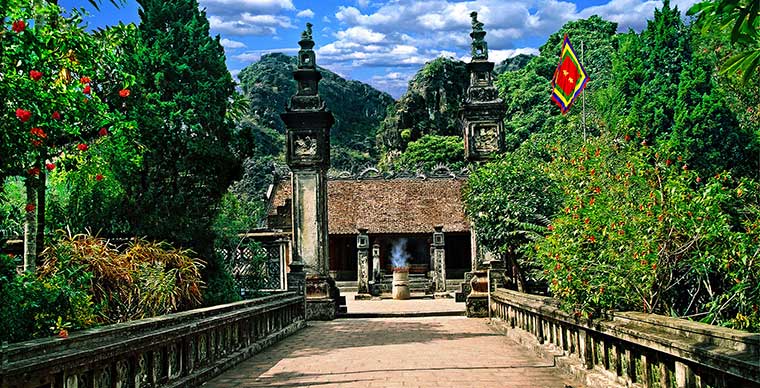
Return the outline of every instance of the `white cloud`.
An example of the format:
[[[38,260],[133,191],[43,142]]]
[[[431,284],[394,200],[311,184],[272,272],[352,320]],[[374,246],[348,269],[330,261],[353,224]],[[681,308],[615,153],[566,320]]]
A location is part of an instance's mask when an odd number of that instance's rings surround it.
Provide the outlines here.
[[[200,0],[199,4],[201,8],[205,8],[208,14],[215,15],[233,15],[245,13],[274,14],[284,10],[295,10],[292,0]]]
[[[382,75],[374,75],[368,82],[375,87],[379,89],[387,92],[395,98],[399,98],[406,90],[409,81],[411,80],[415,73],[414,71],[398,72],[400,71],[392,71]]]
[[[370,43],[377,43],[382,42],[385,38],[384,34],[375,32],[369,29],[362,27],[353,27],[346,30],[340,31],[335,34],[338,39],[350,41],[363,44]]]
[[[514,49],[498,50],[489,50],[489,61],[493,62],[498,64],[508,58],[511,58],[521,54],[534,55],[538,55],[540,51],[536,48],[527,47],[523,48]],[[467,55],[459,58],[461,60],[467,62],[471,61],[471,56]]]
[[[296,16],[298,18],[312,18],[316,15],[315,14],[311,9],[306,9],[297,13]]]
[[[223,38],[220,42],[222,46],[226,47],[224,48],[234,49],[247,47],[245,43],[228,39],[227,38]]]
[[[579,17],[584,18],[594,15],[598,15],[607,20],[613,21],[618,23],[618,31],[624,32],[630,29],[640,31],[646,28],[647,20],[652,18],[654,13],[655,8],[662,8],[663,4],[660,0],[610,0],[608,3],[583,9],[579,14]],[[701,0],[675,0],[671,2],[671,7],[678,7],[683,15],[694,4]]]

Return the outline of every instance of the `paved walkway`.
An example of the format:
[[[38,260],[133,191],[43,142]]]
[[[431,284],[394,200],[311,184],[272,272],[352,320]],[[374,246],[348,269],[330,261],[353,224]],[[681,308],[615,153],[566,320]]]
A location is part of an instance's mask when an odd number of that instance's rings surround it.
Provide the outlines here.
[[[355,292],[345,293],[347,301],[348,314],[364,314],[368,313],[387,314],[436,313],[448,313],[451,315],[464,314],[465,310],[465,303],[456,303],[453,298],[443,299],[432,299],[432,298],[401,300],[386,299],[378,300],[354,300]]]
[[[204,385],[207,388],[255,387],[461,387],[564,388],[568,385],[577,388],[581,386],[560,373],[550,360],[542,359],[504,336],[494,333],[482,319],[469,319],[462,317],[342,319],[328,322],[310,322],[309,327],[266,350]]]

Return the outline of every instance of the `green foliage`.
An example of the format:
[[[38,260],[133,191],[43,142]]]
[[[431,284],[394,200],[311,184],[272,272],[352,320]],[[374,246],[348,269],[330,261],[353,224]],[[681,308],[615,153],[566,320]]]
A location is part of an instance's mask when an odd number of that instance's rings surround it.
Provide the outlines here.
[[[408,90],[397,103],[394,108],[390,109],[381,124],[377,136],[377,145],[385,152],[403,150],[408,142],[417,140],[428,134],[443,136],[462,136],[458,113],[465,95],[469,80],[469,74],[463,61],[440,57],[426,64],[410,82]],[[403,135],[408,129],[409,135]]]
[[[735,211],[740,196],[756,185],[746,182],[735,188],[727,175],[719,175],[714,178],[700,177],[666,147],[639,147],[603,136],[578,147],[560,145],[553,154],[556,159],[544,168],[565,194],[564,210],[552,221],[551,234],[537,244],[533,255],[543,266],[552,291],[567,309],[590,316],[598,316],[608,309],[635,310],[696,317],[709,323],[732,324],[745,320],[740,327],[757,329],[760,322],[753,306],[760,302],[756,274],[760,267],[756,260],[757,248],[746,242],[754,239],[754,232],[742,226],[757,222],[754,206],[748,210],[740,205],[741,212],[749,211],[738,218]],[[730,269],[738,261],[750,267]],[[732,298],[741,298],[742,303],[723,303]]]
[[[533,133],[561,131],[567,134],[567,120],[580,120],[581,110],[580,102],[565,116],[559,116],[559,110],[550,98],[551,80],[557,65],[557,58],[565,33],[569,36],[590,78],[586,91],[588,103],[586,109],[587,120],[593,130],[597,127],[606,104],[592,104],[610,83],[613,76],[611,54],[617,50],[616,30],[618,24],[604,20],[597,16],[566,23],[560,30],[550,36],[548,40],[540,49],[540,54],[534,57],[523,67],[517,70],[504,72],[497,77],[496,85],[506,105],[505,128],[505,145],[508,150],[515,150]]]
[[[201,303],[201,285],[200,270],[204,263],[195,258],[193,251],[174,248],[167,243],[151,242],[135,238],[125,247],[116,247],[107,240],[88,235],[61,236],[62,238],[43,252],[45,261],[39,272],[40,279],[55,278],[64,274],[70,277],[72,270],[90,274],[92,280],[87,282],[87,290],[97,308],[99,316],[98,321],[102,323],[112,323],[144,318],[193,308]]]
[[[88,328],[96,323],[96,309],[87,290],[93,275],[80,266],[69,266],[53,276],[42,276],[29,272],[19,275],[15,272],[19,262],[15,257],[0,254],[0,298],[4,301],[0,306],[0,319],[3,329],[0,333],[0,341],[16,342],[53,335],[68,335],[61,330]]]
[[[727,75],[739,73],[743,83],[747,83],[760,72],[760,31],[760,3],[753,0],[708,0],[694,5],[686,15],[698,15],[697,24],[701,26],[703,31],[718,30],[725,32],[730,31],[730,41],[738,51],[725,61],[721,73]]]
[[[133,141],[145,147],[139,167],[131,174],[119,175],[129,205],[127,217],[135,233],[193,248],[200,256],[209,260],[206,271],[216,271],[213,249],[212,224],[222,197],[229,186],[241,174],[241,152],[232,148],[237,144],[234,125],[226,121],[234,85],[225,64],[224,51],[218,38],[209,37],[209,22],[195,0],[168,2],[153,0],[138,1],[140,7],[139,44],[131,55],[127,66],[136,74],[145,75],[137,80],[126,108],[136,120],[139,131],[135,131]]]
[[[464,153],[464,145],[461,137],[453,136],[425,135],[419,139],[408,144],[406,150],[397,158],[395,169],[405,169],[413,171],[419,168],[428,171],[433,169],[436,165],[441,164],[445,165],[454,170],[460,170],[465,166]]]
[[[488,163],[478,168],[470,175],[464,194],[465,210],[474,225],[479,243],[492,252],[505,255],[510,264],[520,287],[524,287],[526,278],[534,278],[532,269],[536,264],[525,260],[524,249],[532,242],[540,240],[545,232],[552,216],[557,210],[562,198],[555,186],[544,171],[539,159],[532,157],[526,146],[526,150],[520,150]]]

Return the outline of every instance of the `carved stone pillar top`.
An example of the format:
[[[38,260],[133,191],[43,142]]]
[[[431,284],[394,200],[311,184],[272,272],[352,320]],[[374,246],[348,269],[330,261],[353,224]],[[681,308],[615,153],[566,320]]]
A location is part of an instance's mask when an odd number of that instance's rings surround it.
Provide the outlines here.
[[[317,69],[312,34],[312,25],[307,22],[307,28],[303,33],[299,42],[300,48],[298,55],[298,69],[292,73],[297,84],[296,94],[292,96],[289,104],[281,117],[287,128],[287,145],[286,160],[289,167],[294,170],[299,169],[329,169],[330,157],[330,148],[329,129],[334,123],[334,116],[326,107],[318,92],[318,84],[322,77]]]
[[[483,24],[477,20],[477,12],[471,12],[473,30],[470,35],[472,39],[472,60],[467,66],[470,76],[470,83],[467,90],[465,101],[460,111],[460,119],[463,127],[466,158],[471,161],[480,161],[489,159],[504,150],[503,120],[506,108],[498,95],[498,91],[493,84],[493,73],[494,63],[488,61],[488,51],[487,44],[484,39],[486,33],[483,29]]]

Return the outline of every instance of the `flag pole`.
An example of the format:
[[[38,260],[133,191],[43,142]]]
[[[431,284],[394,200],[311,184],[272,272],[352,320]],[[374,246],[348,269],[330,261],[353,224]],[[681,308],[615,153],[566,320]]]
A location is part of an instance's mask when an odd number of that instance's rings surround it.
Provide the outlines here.
[[[583,138],[584,142],[585,142],[587,138],[586,131],[586,125],[585,102],[585,93],[586,95],[585,88],[584,89],[582,93],[582,120],[583,134]],[[585,60],[584,41],[581,41],[581,63],[585,63]]]

